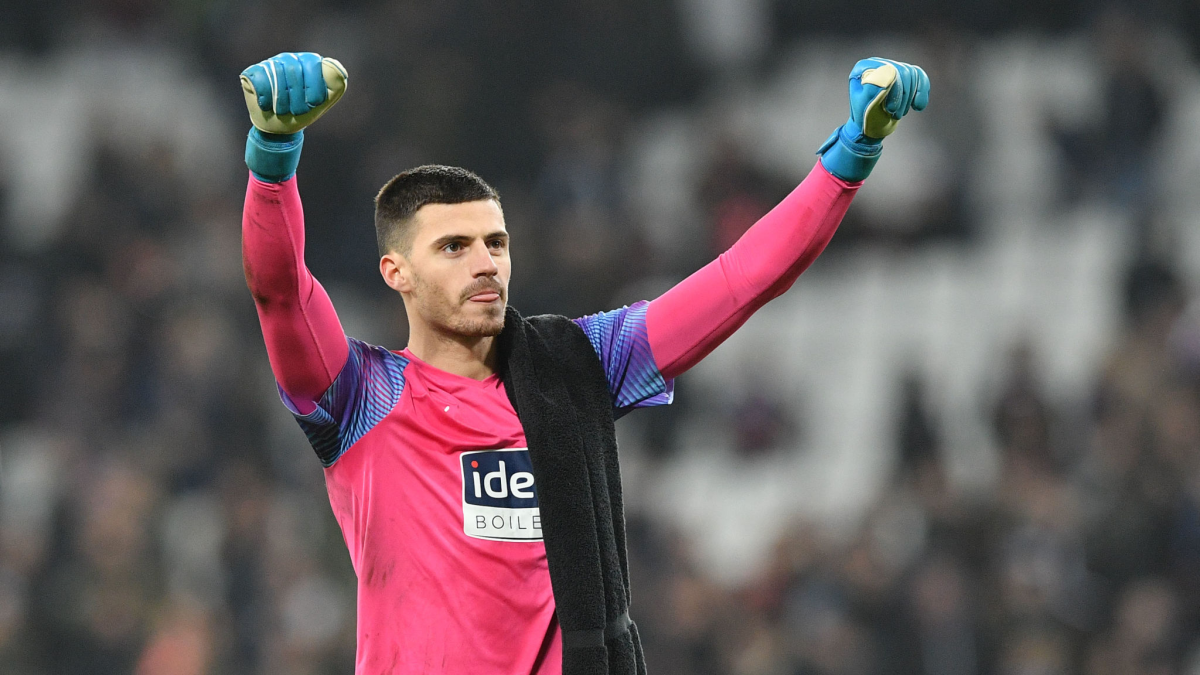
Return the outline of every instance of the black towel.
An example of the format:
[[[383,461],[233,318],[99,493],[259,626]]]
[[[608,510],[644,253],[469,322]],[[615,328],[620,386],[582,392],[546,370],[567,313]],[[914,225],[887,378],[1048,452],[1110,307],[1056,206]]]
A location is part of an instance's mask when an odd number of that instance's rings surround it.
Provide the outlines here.
[[[644,675],[646,671],[636,628],[628,618],[629,584],[624,521],[612,399],[600,361],[582,329],[564,316],[547,315],[524,318],[510,306],[499,341],[498,371],[524,429],[529,447],[558,621],[563,633],[563,675]]]

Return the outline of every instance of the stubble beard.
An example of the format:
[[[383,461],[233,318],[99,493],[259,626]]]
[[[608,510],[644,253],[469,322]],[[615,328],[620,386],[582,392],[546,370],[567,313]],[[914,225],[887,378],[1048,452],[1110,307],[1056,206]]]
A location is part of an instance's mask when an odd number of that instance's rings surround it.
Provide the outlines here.
[[[419,314],[436,330],[443,333],[466,338],[476,338],[493,337],[499,335],[503,329],[507,292],[496,282],[478,282],[464,290],[458,299],[450,297],[438,287],[419,276],[414,276],[414,290],[413,297],[417,302]],[[490,304],[485,308],[489,316],[475,319],[464,316],[464,308],[471,302],[467,298],[483,289],[495,289],[500,294],[501,302]]]

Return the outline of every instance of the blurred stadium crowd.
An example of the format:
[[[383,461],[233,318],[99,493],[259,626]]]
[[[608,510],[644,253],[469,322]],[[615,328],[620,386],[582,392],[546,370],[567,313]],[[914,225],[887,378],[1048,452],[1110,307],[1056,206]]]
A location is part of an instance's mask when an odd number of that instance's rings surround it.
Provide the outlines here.
[[[1200,274],[1193,164],[1200,107],[1200,14],[1195,3],[1138,3],[1136,9],[1075,3],[801,3],[765,0],[379,1],[54,0],[0,3],[0,234],[0,675],[346,673],[354,667],[354,575],[326,500],[319,464],[277,398],[240,266],[241,140],[247,125],[236,78],[242,67],[283,50],[310,49],[340,58],[352,75],[347,98],[309,134],[299,176],[308,220],[308,264],[329,288],[349,334],[398,349],[405,343],[401,304],[376,280],[370,198],[392,173],[427,161],[468,166],[499,187],[514,240],[513,303],[524,311],[582,315],[653,295],[720,252],[804,176],[818,142],[844,118],[844,72],[875,49],[926,66],[934,83],[929,120],[902,127],[827,255],[798,283],[824,292],[863,272],[939,254],[970,263],[1020,220],[1054,287],[1079,282],[1096,300],[1075,331],[1038,339],[1038,315],[1003,320],[951,402],[921,343],[898,347],[882,371],[867,363],[871,415],[824,415],[821,400],[841,401],[841,378],[792,377],[779,363],[825,358],[787,345],[811,323],[842,325],[845,305],[807,316],[782,299],[745,329],[782,349],[743,356],[736,387],[704,366],[680,379],[676,406],[634,414],[623,423],[635,615],[655,675],[1137,675],[1200,674],[1200,314],[1193,300]],[[789,494],[766,502],[773,526],[738,515],[737,504],[762,497],[754,475],[813,482],[779,467],[809,466],[822,483],[828,425],[844,430],[880,427],[879,437],[837,454],[864,458],[840,480],[862,498],[799,507]],[[1041,241],[1082,218],[1082,232],[1109,232],[1109,274],[1060,279]],[[775,123],[741,115],[729,101],[762,101],[791,83],[822,104],[805,112],[778,105]],[[688,521],[662,504],[699,460],[711,469],[694,500],[711,509]],[[1080,70],[1040,70],[1027,53],[1074,54]],[[1001,127],[1010,115],[1035,142],[1010,147]],[[734,523],[723,540],[703,524],[709,516]],[[804,71],[829,72],[828,87],[805,84]],[[895,321],[879,328],[883,341],[900,334]],[[984,283],[980,298],[1004,293]]]

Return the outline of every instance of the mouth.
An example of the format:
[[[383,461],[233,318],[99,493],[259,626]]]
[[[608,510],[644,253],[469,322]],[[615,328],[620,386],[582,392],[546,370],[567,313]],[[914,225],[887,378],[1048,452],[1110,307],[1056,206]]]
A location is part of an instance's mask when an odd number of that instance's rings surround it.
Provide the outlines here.
[[[503,301],[504,292],[504,288],[497,280],[489,278],[480,278],[463,290],[461,297],[463,302],[470,302],[484,305]]]
[[[469,297],[470,302],[483,303],[489,303],[497,301],[500,299],[500,294],[495,291],[488,290],[477,293]]]

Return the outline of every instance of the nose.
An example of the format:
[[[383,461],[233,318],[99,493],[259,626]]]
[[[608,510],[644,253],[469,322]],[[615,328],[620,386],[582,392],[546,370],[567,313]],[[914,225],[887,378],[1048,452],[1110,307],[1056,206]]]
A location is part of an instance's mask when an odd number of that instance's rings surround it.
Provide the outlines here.
[[[472,246],[471,259],[471,273],[473,277],[494,276],[498,274],[499,269],[494,258],[488,250],[486,245],[477,245]]]

